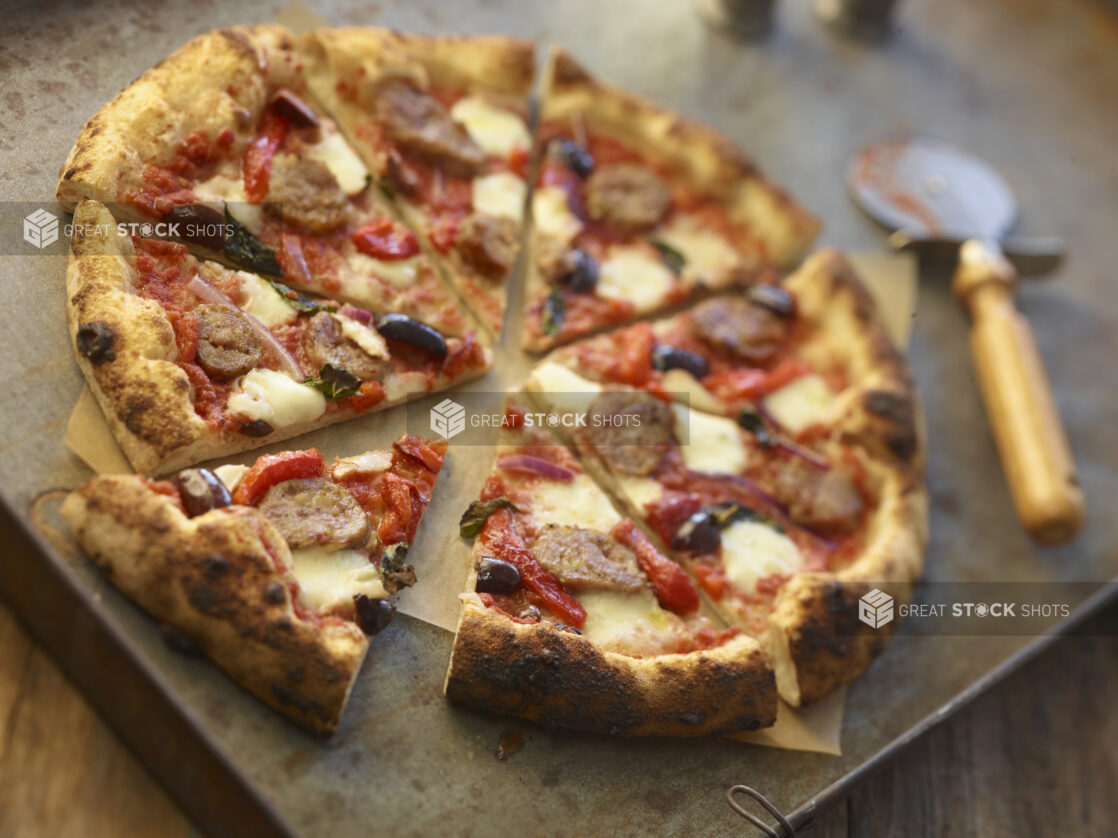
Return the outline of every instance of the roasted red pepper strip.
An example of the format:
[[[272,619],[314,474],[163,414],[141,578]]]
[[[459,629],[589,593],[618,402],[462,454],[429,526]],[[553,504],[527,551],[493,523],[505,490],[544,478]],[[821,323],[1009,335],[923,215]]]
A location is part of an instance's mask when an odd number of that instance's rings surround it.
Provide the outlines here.
[[[639,565],[652,582],[658,600],[661,606],[679,615],[691,614],[698,610],[700,603],[698,593],[683,569],[674,562],[661,554],[631,519],[623,519],[614,526],[611,533],[616,539],[631,548],[636,554]]]
[[[253,505],[273,486],[288,480],[322,476],[325,465],[324,457],[316,448],[299,451],[289,451],[261,457],[246,473],[236,488],[232,497],[235,504],[244,505]]]
[[[244,189],[249,202],[256,203],[263,201],[268,192],[272,159],[285,138],[288,128],[288,120],[269,109],[264,117],[256,139],[246,149],[244,161]]]
[[[416,255],[421,251],[415,234],[409,229],[388,218],[378,218],[359,228],[352,234],[352,239],[358,250],[370,257],[384,261],[402,260]]]
[[[421,463],[431,472],[438,473],[442,466],[446,448],[446,442],[435,442],[433,446],[428,440],[422,437],[410,434],[401,437],[393,444],[396,449]]]
[[[784,359],[770,370],[751,368],[736,369],[709,375],[702,380],[703,386],[717,397],[729,402],[746,401],[756,402],[794,380],[811,372],[810,368],[805,362],[794,359]]]
[[[520,572],[522,584],[541,598],[548,609],[570,626],[581,629],[587,617],[585,610],[577,600],[565,591],[558,579],[539,563],[525,545],[521,537],[513,528],[512,512],[506,507],[491,513],[480,534],[482,553],[514,564]]]

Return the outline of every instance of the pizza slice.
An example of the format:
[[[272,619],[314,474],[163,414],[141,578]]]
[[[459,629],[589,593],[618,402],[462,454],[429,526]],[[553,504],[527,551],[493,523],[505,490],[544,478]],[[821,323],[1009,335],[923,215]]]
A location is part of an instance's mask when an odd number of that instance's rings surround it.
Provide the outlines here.
[[[663,555],[632,520],[622,517],[570,452],[545,430],[528,427],[523,409],[508,405],[496,461],[478,500],[469,506],[461,521],[462,536],[475,539],[473,558],[445,687],[449,699],[483,709],[512,714],[555,728],[635,736],[695,736],[768,726],[775,721],[776,699],[773,677],[759,643],[735,629],[721,629],[700,613],[699,595],[681,568]]]
[[[276,280],[193,257],[181,243],[124,236],[105,206],[87,199],[77,207],[67,278],[67,316],[77,360],[123,452],[140,473],[162,473],[196,462],[261,446],[484,375],[491,365],[492,353],[470,332],[463,337],[445,336],[426,324],[397,313],[379,315],[332,300],[305,296]]]
[[[694,409],[663,390],[585,378],[568,367],[548,360],[535,369],[526,386],[561,416],[587,469],[688,568],[723,617],[763,643],[775,667],[779,694],[794,707],[814,701],[861,673],[883,647],[889,630],[870,629],[857,622],[857,599],[873,587],[887,585],[900,592],[920,575],[926,538],[926,494],[922,479],[922,446],[916,422],[915,396],[904,363],[876,318],[872,299],[837,255],[828,253],[829,269],[813,273],[815,283],[796,297],[807,335],[799,345],[804,363],[828,364],[826,376],[808,370],[761,400],[744,406],[733,418]]]
[[[533,224],[528,255],[523,346],[534,352],[678,304],[705,290],[756,281],[774,268],[795,263],[819,230],[818,221],[766,179],[728,140],[707,126],[696,124],[634,95],[591,78],[568,54],[556,47],[545,72],[537,143],[541,158],[531,203]]]
[[[341,299],[371,311],[403,313],[449,334],[462,334],[468,325],[459,300],[421,250],[414,233],[392,218],[364,164],[310,95],[292,34],[280,26],[267,25],[224,29],[200,35],[141,76],[86,123],[61,172],[56,198],[68,210],[87,197],[109,205],[120,220],[143,222],[189,242],[198,254],[280,279],[300,290]]]
[[[374,28],[315,29],[299,41],[312,88],[333,114],[409,224],[419,231],[428,251],[440,262],[465,299],[495,335],[501,331],[506,306],[508,279],[519,254],[531,143],[528,127],[528,98],[535,74],[533,43],[500,36],[427,36]]]
[[[416,581],[407,553],[435,486],[445,452],[444,442],[404,435],[389,450],[373,451],[329,463],[314,449],[262,456],[251,467],[228,465],[212,470],[191,467],[162,482],[136,475],[96,476],[68,495],[61,512],[78,543],[115,586],[162,624],[176,647],[202,651],[238,683],[286,717],[316,732],[330,733],[338,724],[372,637],[387,626],[395,612],[394,594]]]

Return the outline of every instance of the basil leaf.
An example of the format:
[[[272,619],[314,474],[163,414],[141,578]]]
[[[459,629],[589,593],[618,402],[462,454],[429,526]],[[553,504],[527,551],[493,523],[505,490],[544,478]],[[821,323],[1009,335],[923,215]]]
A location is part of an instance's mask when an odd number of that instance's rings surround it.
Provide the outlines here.
[[[545,302],[541,319],[541,328],[544,334],[551,336],[558,335],[566,315],[565,305],[562,294],[559,288],[554,288]]]
[[[323,311],[330,312],[337,312],[337,306],[322,304],[299,293],[286,284],[267,277],[261,277],[281,296],[283,300],[299,312],[310,313],[315,313]]]
[[[686,259],[680,251],[667,243],[660,240],[651,240],[651,244],[659,251],[662,263],[674,274],[678,276],[682,271],[686,263]]]
[[[376,183],[383,196],[390,202],[394,200],[395,196],[394,192],[385,179],[381,178],[382,179],[376,179]],[[372,180],[371,174],[368,179]]]
[[[344,369],[335,367],[330,364],[325,364],[321,369],[318,377],[305,379],[304,383],[323,393],[330,399],[337,399],[357,395],[362,380],[352,373]]]
[[[283,277],[283,273],[273,250],[265,245],[243,225],[234,218],[226,205],[225,210],[225,222],[229,232],[225,239],[223,250],[225,256],[236,265],[260,273]]]
[[[473,501],[460,518],[460,534],[462,538],[469,539],[475,538],[490,515],[501,508],[510,508],[515,511],[521,511],[507,498],[503,496],[486,501]]]

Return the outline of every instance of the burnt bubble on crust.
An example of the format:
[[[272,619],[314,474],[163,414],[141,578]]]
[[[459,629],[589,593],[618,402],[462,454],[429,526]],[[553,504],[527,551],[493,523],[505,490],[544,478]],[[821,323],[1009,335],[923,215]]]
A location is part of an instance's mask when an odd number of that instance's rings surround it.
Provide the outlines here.
[[[102,321],[93,321],[81,325],[77,331],[76,342],[78,351],[93,363],[97,364],[115,360],[116,356],[113,347],[115,336],[113,329],[109,324]]]
[[[911,394],[885,390],[870,390],[864,395],[863,402],[866,411],[887,421],[889,428],[884,435],[885,444],[894,455],[905,461],[912,459],[916,452],[918,445],[915,416],[915,408]]]

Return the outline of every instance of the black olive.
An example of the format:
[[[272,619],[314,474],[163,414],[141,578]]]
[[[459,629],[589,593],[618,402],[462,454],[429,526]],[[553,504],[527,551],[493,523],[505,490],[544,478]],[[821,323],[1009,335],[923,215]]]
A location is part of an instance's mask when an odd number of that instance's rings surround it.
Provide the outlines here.
[[[446,357],[448,350],[445,338],[431,326],[399,313],[388,313],[377,316],[375,323],[376,328],[385,338],[413,345],[439,358]]]
[[[567,286],[573,291],[579,293],[591,292],[597,285],[599,277],[599,267],[597,261],[589,254],[584,251],[576,249],[568,252],[563,258],[563,267],[564,271],[561,275],[559,281]]]
[[[709,511],[704,509],[693,514],[680,527],[673,539],[673,546],[699,555],[714,552],[721,544],[721,538],[720,527]]]
[[[273,432],[273,428],[269,423],[264,420],[254,420],[242,423],[239,429],[240,433],[251,438],[256,438],[265,436]]]
[[[795,313],[795,304],[790,294],[781,287],[773,285],[756,285],[750,287],[747,292],[747,297],[750,302],[764,307],[781,316],[788,317]]]
[[[479,566],[476,583],[476,591],[481,593],[500,594],[511,594],[521,587],[521,576],[516,566],[508,562],[492,557],[484,556],[479,559]]]
[[[377,634],[385,629],[391,621],[396,611],[396,607],[394,603],[386,599],[372,599],[362,594],[355,594],[354,599],[358,626],[369,636]]]
[[[211,207],[201,204],[188,204],[174,207],[161,218],[163,222],[176,225],[172,232],[173,236],[183,241],[201,246],[215,252],[221,252],[224,246],[227,229],[224,215]]]
[[[189,517],[194,517],[212,509],[228,506],[232,501],[229,491],[217,476],[207,469],[199,468],[191,468],[180,471],[171,479],[179,491],[185,511]]]
[[[761,446],[771,446],[777,442],[761,415],[753,409],[746,407],[741,410],[738,415],[738,422],[739,426],[753,434]]]
[[[276,113],[285,118],[293,125],[297,127],[308,127],[315,128],[319,126],[319,120],[317,115],[311,107],[293,92],[285,88],[280,88],[273,96],[271,106]]]
[[[551,147],[558,158],[581,178],[587,177],[594,169],[595,161],[592,155],[580,145],[572,140],[558,140],[553,142]]]
[[[76,337],[76,343],[78,351],[93,363],[98,364],[115,359],[115,353],[112,348],[114,333],[110,325],[100,321],[94,321],[80,325]]]
[[[682,369],[699,380],[709,374],[709,366],[706,360],[700,355],[691,351],[667,345],[657,345],[652,351],[651,359],[652,365],[655,369],[663,371],[674,369]]]

